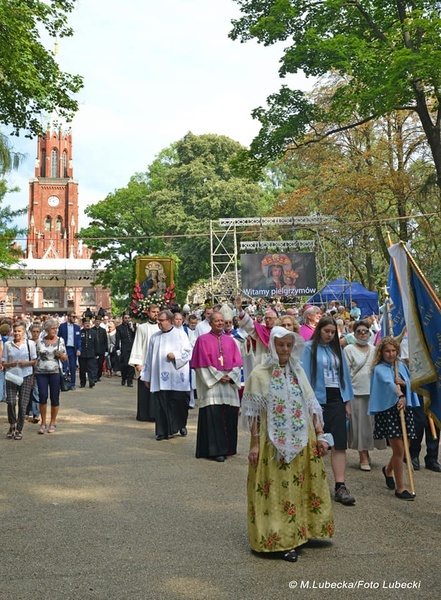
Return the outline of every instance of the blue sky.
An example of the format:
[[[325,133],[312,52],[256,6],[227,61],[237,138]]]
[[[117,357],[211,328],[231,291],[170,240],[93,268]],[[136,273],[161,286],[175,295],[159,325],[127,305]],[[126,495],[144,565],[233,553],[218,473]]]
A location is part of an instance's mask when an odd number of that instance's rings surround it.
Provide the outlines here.
[[[253,41],[243,44],[228,39],[232,19],[239,15],[237,3],[230,0],[80,0],[69,21],[75,32],[74,38],[60,40],[58,60],[63,70],[83,75],[85,86],[79,95],[80,109],[73,122],[74,176],[79,182],[80,210],[105,198],[107,194],[126,185],[133,174],[144,171],[161,150],[191,131],[195,134],[213,133],[226,135],[248,146],[258,131],[258,123],[250,117],[251,109],[265,104],[266,97],[279,89],[282,82],[304,89],[311,87],[301,74],[281,81],[278,76],[278,62],[283,50],[281,46],[265,48]],[[15,148],[26,154],[27,158],[18,171],[10,174],[10,184],[20,186],[21,192],[7,195],[5,202],[15,208],[28,206],[28,180],[33,177],[37,141],[12,138]],[[87,224],[84,216],[79,225]]]

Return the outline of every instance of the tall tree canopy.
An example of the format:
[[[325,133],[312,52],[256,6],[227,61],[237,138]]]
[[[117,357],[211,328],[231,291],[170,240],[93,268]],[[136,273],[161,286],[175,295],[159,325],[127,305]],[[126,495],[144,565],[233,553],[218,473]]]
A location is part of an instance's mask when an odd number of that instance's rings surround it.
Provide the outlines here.
[[[134,260],[138,255],[146,255],[158,252],[161,248],[160,244],[151,241],[149,237],[156,233],[154,217],[147,199],[152,187],[149,177],[145,174],[136,174],[130,180],[127,187],[116,190],[110,194],[103,200],[86,208],[85,213],[91,220],[89,226],[81,230],[79,235],[93,251],[92,257],[96,264],[104,267],[98,277],[97,282],[110,289],[112,298],[117,309],[124,309],[127,304],[127,295],[134,280],[135,273]]]
[[[441,199],[438,188],[424,189],[423,184],[433,170],[431,162],[424,159],[424,137],[414,114],[401,111],[389,116],[331,136],[319,144],[305,145],[292,154],[287,154],[280,164],[282,190],[274,206],[274,212],[279,215],[299,215],[314,212],[331,217],[331,221],[318,230],[319,267],[325,281],[339,276],[354,277],[370,289],[380,289],[386,281],[389,260],[387,234],[390,233],[393,241],[400,239],[411,242],[419,263],[428,277],[438,286],[441,282],[439,269],[441,250],[439,246]],[[297,238],[311,237],[310,233],[298,229]]]
[[[99,281],[105,285],[109,285],[113,295],[123,298],[130,290],[134,282],[134,259],[138,256],[153,254],[173,255],[178,261],[178,287],[182,295],[194,281],[210,276],[210,241],[209,236],[211,219],[257,215],[265,213],[267,195],[260,186],[234,173],[234,159],[245,148],[228,137],[208,134],[198,136],[188,133],[185,137],[162,151],[149,167],[147,173],[133,176],[127,187],[109,194],[106,199],[86,209],[86,213],[91,219],[90,225],[80,231],[79,235],[93,251],[92,258],[106,267]]]
[[[21,256],[21,249],[15,246],[15,241],[18,235],[25,233],[25,230],[21,229],[14,225],[16,218],[26,213],[27,209],[12,210],[9,206],[2,206],[3,198],[7,192],[18,191],[17,189],[8,189],[6,181],[0,177],[0,280],[12,275],[11,267],[16,266]]]
[[[421,123],[437,173],[437,183],[441,188],[441,104],[441,5],[433,0],[362,0],[325,0],[314,2],[302,0],[235,0],[240,7],[243,16],[234,22],[230,37],[244,41],[254,38],[267,46],[283,40],[285,48],[281,61],[280,76],[302,70],[308,76],[321,77],[336,71],[341,78],[340,84],[327,99],[326,105],[316,103],[300,90],[292,90],[285,86],[268,98],[268,109],[258,108],[252,113],[262,124],[261,130],[251,147],[253,154],[264,162],[285,150],[287,146],[305,142],[305,136],[316,139],[314,124],[323,124],[317,137],[321,138],[344,128],[353,127],[401,109],[415,111]]]
[[[208,134],[199,136],[189,133],[174,146],[175,157],[166,170],[162,188],[151,194],[152,208],[158,220],[158,226],[164,234],[172,236],[165,241],[165,250],[178,256],[180,260],[179,275],[180,286],[185,289],[200,278],[210,276],[210,250],[209,227],[210,221],[222,218],[234,218],[264,214],[266,209],[265,194],[260,186],[237,174],[234,169],[234,158],[245,149],[240,144],[225,136]]]
[[[40,115],[45,112],[50,113],[56,109],[61,117],[71,120],[78,108],[78,103],[72,96],[82,88],[82,78],[77,75],[71,75],[61,71],[55,59],[53,51],[45,48],[42,42],[42,35],[48,35],[53,38],[60,38],[72,35],[72,30],[67,24],[67,17],[76,4],[75,0],[1,0],[0,5],[0,123],[12,127],[13,134],[25,129],[30,136],[41,133]]]

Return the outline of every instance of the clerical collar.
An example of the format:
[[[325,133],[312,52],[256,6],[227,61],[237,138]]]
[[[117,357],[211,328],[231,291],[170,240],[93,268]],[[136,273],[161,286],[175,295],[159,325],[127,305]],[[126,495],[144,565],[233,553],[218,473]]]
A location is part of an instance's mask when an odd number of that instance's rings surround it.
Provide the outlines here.
[[[151,324],[157,324],[157,321],[153,321],[149,318],[148,317],[148,322]]]
[[[209,332],[214,335],[216,337],[220,338],[224,333],[223,331],[218,334],[216,333],[212,330]]]
[[[166,334],[170,332],[174,329],[174,326],[172,326],[169,330],[165,331],[162,330],[160,331],[164,334]]]

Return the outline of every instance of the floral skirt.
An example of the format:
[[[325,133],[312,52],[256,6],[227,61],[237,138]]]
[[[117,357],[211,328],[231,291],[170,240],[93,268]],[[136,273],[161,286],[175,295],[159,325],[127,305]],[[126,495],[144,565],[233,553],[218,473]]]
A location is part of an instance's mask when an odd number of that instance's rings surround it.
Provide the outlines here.
[[[318,453],[315,432],[310,429],[308,445],[288,464],[274,456],[274,448],[265,435],[261,435],[258,464],[256,468],[249,465],[247,490],[248,494],[248,530],[251,549],[257,552],[273,552],[289,550],[305,543],[312,538],[331,538],[334,533],[334,521],[330,493],[323,460]],[[263,417],[261,424],[261,432],[266,431],[266,423]]]

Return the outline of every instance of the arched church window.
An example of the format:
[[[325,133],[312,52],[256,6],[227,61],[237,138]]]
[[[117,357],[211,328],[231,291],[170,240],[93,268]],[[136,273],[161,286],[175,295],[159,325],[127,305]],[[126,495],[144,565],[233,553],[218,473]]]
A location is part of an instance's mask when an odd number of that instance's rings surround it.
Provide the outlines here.
[[[41,155],[41,160],[40,169],[41,177],[46,177],[46,151],[47,150],[43,149]]]
[[[63,151],[62,158],[62,176],[63,178],[67,178],[68,177],[67,172],[67,152],[65,151]]]
[[[53,149],[51,153],[51,177],[53,178],[57,178],[58,176],[58,151],[57,149]]]
[[[44,227],[45,231],[46,231],[50,232],[51,230],[52,221],[50,216],[47,216],[44,223]]]
[[[62,219],[59,215],[56,220],[55,226],[55,230],[57,231],[61,231],[62,227]]]

